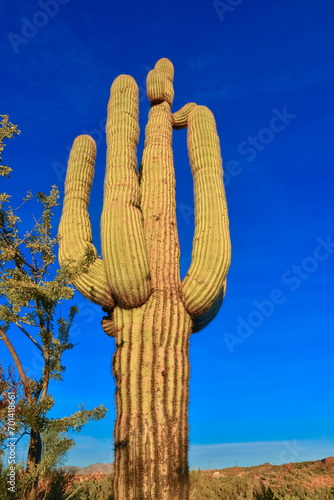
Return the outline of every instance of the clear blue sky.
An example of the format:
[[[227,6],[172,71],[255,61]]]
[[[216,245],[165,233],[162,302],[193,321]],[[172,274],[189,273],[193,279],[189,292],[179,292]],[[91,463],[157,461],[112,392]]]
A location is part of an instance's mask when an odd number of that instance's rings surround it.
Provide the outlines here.
[[[1,3],[1,76],[0,111],[21,128],[21,136],[9,141],[4,153],[4,161],[14,169],[10,181],[3,180],[4,190],[12,194],[15,207],[28,189],[47,192],[52,184],[58,184],[62,198],[67,154],[76,135],[90,132],[99,146],[90,209],[95,243],[98,249],[106,146],[104,128],[110,86],[118,74],[132,74],[140,89],[140,159],[149,105],[145,91],[146,74],[160,57],[169,57],[175,68],[173,111],[191,101],[208,106],[215,116],[222,149],[232,245],[232,259],[225,302],[217,318],[203,331],[191,337],[190,430],[190,466],[203,468],[236,465],[253,465],[267,461],[274,463],[315,459],[334,454],[333,309],[334,288],[333,105],[334,4],[330,0],[258,1],[254,0],[98,2],[85,0],[15,1]],[[63,358],[67,366],[64,382],[52,388],[56,401],[53,416],[71,415],[83,401],[89,408],[102,403],[110,409],[106,420],[88,425],[79,436],[77,448],[69,454],[69,463],[79,465],[112,461],[112,434],[114,417],[114,382],[110,371],[114,343],[100,328],[101,310],[76,294],[80,311],[73,334],[74,350]],[[182,277],[190,264],[193,232],[193,186],[186,148],[186,131],[175,132],[174,147]],[[38,353],[18,331],[10,330],[11,337],[31,374],[39,371]],[[55,232],[61,215],[60,206],[55,215]],[[28,210],[24,215],[27,226],[33,221]],[[6,362],[10,359],[1,345],[1,355]]]

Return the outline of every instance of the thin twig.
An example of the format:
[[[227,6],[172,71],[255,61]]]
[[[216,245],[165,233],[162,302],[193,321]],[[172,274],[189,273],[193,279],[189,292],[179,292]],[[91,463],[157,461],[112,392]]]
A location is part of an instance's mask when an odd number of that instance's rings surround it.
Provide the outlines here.
[[[22,203],[17,207],[13,210],[14,212],[21,208],[21,207],[31,199],[31,197],[27,199],[24,199]],[[29,196],[29,193],[27,193],[27,196]]]
[[[15,447],[17,444],[23,436],[27,434],[28,435],[30,435],[30,432],[26,431],[21,434],[21,435],[14,444]]]
[[[73,497],[74,494],[82,488],[83,488],[83,485],[81,485],[81,486],[69,495],[65,500],[69,500],[72,496]]]
[[[35,229],[36,228],[40,225],[40,221],[42,217],[40,217],[37,221],[34,219],[35,220],[35,224],[32,229],[28,232],[24,238],[18,242],[18,244],[14,247],[15,249],[19,247],[28,237],[30,237]]]
[[[190,500],[192,499],[196,490],[196,489],[195,487],[190,497]]]

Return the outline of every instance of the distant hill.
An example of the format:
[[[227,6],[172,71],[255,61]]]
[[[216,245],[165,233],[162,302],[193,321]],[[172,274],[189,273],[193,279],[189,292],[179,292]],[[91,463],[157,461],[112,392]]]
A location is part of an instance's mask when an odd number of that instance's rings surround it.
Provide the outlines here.
[[[334,457],[328,457],[321,460],[309,462],[293,463],[284,464],[280,466],[271,465],[269,462],[262,465],[249,467],[241,467],[235,466],[223,469],[208,469],[202,471],[209,474],[220,473],[215,475],[215,477],[223,477],[224,473],[228,475],[239,475],[240,471],[244,471],[244,473],[254,471],[258,469],[263,469],[268,470],[269,467],[273,469],[283,467],[284,471],[291,469],[295,466],[299,468],[300,464],[307,466],[316,465],[322,463],[334,468]],[[113,463],[104,464],[102,463],[95,463],[85,467],[71,466],[63,466],[59,468],[65,472],[70,472],[83,475],[98,472],[107,475],[113,473]]]
[[[251,467],[232,467],[223,469],[195,470],[190,471],[190,499],[195,500],[246,500],[334,500],[334,457],[329,457],[322,460],[278,465],[273,465],[269,463]],[[73,491],[79,486],[78,495],[73,494],[73,500],[82,498],[79,494],[85,491],[89,498],[95,499],[95,492],[97,487],[106,494],[105,498],[111,498],[109,494],[112,482],[112,476],[108,477],[113,469],[113,464],[96,463],[86,467],[61,467],[66,472],[73,472],[75,476],[72,481]]]
[[[63,466],[59,468],[65,472],[69,472],[80,475],[94,474],[95,472],[99,472],[103,474],[108,475],[112,473],[113,471],[113,463],[106,464],[100,463],[96,463],[85,467],[69,466]]]

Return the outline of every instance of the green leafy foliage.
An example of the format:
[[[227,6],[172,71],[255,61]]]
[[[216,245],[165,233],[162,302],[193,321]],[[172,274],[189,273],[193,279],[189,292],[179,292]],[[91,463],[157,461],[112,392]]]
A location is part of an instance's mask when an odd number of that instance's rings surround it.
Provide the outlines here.
[[[5,144],[5,139],[12,138],[16,134],[20,133],[16,125],[14,125],[8,121],[8,115],[0,115],[2,119],[0,123],[0,176],[8,177],[12,169],[8,166],[3,165],[2,158],[2,154]]]
[[[8,393],[14,391],[16,396],[16,405],[15,409],[17,442],[26,434],[30,434],[30,441],[27,465],[28,474],[24,475],[21,482],[27,488],[34,484],[36,478],[55,468],[59,460],[63,459],[69,449],[74,446],[74,441],[67,436],[68,431],[80,431],[87,422],[104,418],[107,410],[102,405],[91,410],[86,409],[83,404],[73,415],[56,419],[48,418],[48,413],[55,404],[50,389],[51,381],[61,382],[65,369],[61,359],[64,352],[72,350],[74,346],[70,340],[70,329],[78,310],[75,305],[70,306],[67,316],[61,315],[60,308],[62,301],[72,299],[74,292],[69,282],[69,277],[84,272],[91,257],[87,255],[80,266],[68,266],[61,270],[55,268],[57,238],[53,234],[52,221],[53,211],[58,204],[59,192],[55,185],[48,194],[37,192],[35,203],[38,207],[38,217],[22,222],[22,208],[34,200],[33,194],[28,192],[21,205],[15,209],[11,205],[11,196],[3,192],[0,193],[0,349],[8,348],[13,358],[16,370],[0,366],[0,383],[1,387],[0,406],[0,455],[6,439],[6,410],[8,403]],[[19,338],[24,334],[40,351],[43,364],[42,373],[36,377],[29,376],[28,372],[24,370],[14,344],[20,347]],[[5,140],[19,133],[16,126],[11,124],[6,115],[0,115],[3,119],[0,125],[0,175],[8,178],[11,169],[7,166],[2,165],[2,154]],[[29,227],[30,221],[30,229],[23,231],[21,227]],[[40,442],[42,446],[42,454],[40,459]]]

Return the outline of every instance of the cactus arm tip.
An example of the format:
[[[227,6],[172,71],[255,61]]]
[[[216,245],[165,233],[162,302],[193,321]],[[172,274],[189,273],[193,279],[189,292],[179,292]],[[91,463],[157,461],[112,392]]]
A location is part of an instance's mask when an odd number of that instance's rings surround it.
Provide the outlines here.
[[[153,70],[150,71],[147,76],[147,95],[151,103],[151,105],[155,105],[165,101],[171,106],[172,106],[174,95],[173,81],[174,73],[174,69],[172,63],[166,58],[161,58],[156,64]]]

